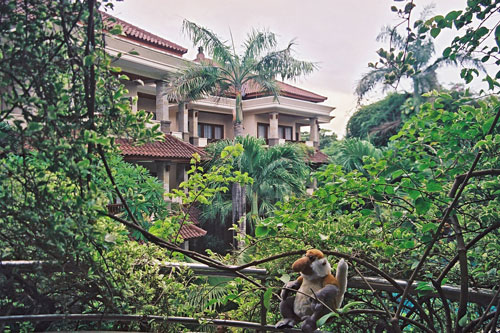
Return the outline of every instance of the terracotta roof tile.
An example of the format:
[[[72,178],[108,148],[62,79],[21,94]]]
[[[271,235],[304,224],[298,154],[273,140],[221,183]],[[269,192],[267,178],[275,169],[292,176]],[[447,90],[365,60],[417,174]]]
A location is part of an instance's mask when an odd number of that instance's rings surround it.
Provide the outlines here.
[[[319,95],[310,91],[279,81],[277,81],[278,86],[280,91],[279,95],[287,97],[316,103],[326,101],[327,97]],[[245,95],[243,99],[249,99],[272,95],[268,92],[263,92],[258,84],[255,83],[245,84]],[[234,91],[229,94],[234,96]]]
[[[308,100],[312,102],[322,102],[324,101],[328,98],[307,90],[282,82],[277,82],[280,87],[281,91],[281,95],[289,97]]]
[[[200,225],[200,216],[201,212],[197,207],[193,206],[190,207],[188,212],[188,207],[184,207],[186,206],[182,207],[182,211],[185,213],[189,213],[189,220],[195,225]]]
[[[181,56],[187,52],[187,49],[172,42],[142,29],[125,21],[124,21],[109,14],[101,11],[101,13],[105,25],[108,29],[113,27],[115,24],[119,24],[122,26],[125,37],[156,48],[160,49],[165,52],[179,56]],[[112,22],[113,18],[116,22]]]
[[[202,237],[202,236],[206,235],[207,231],[193,224],[187,224],[189,225],[184,225],[181,227],[180,234],[184,240],[188,240],[194,238]]]
[[[201,149],[179,139],[167,133],[164,141],[158,141],[152,142],[139,146],[135,146],[130,140],[124,139],[118,139],[115,141],[119,144],[122,154],[127,157],[144,157],[162,159],[181,159],[190,160],[194,153],[198,153],[200,156],[205,157],[206,153]]]
[[[318,164],[324,164],[329,162],[329,158],[328,155],[325,154],[319,150],[315,150],[314,154],[308,156],[308,162]]]
[[[283,96],[317,103],[325,101],[328,98],[312,92],[289,84],[281,81],[277,81],[280,91],[280,95]],[[260,85],[253,81],[249,81],[244,85],[245,95],[243,99],[257,98],[258,97],[267,96],[271,95],[267,92],[262,92]],[[198,48],[198,53],[194,61],[199,63],[203,63],[207,65],[214,66],[218,66],[212,59],[205,57],[204,53],[202,48]],[[234,90],[228,94],[230,97],[234,97]]]

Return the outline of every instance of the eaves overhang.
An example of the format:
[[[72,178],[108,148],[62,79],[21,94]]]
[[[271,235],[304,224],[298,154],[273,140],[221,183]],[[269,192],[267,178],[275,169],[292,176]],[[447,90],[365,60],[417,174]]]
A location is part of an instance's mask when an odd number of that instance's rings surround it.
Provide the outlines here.
[[[119,57],[112,64],[121,67],[123,71],[160,80],[168,77],[170,73],[179,71],[187,65],[189,61],[174,55],[159,51],[155,49],[135,43],[131,41],[114,36],[106,38],[106,52],[113,57]]]
[[[281,96],[278,98],[271,96],[265,97],[243,101],[243,107],[244,113],[253,113],[257,114],[261,113],[278,112],[278,113],[296,116],[300,116],[310,118],[316,117],[320,123],[329,123],[334,117],[330,115],[333,110],[335,110],[335,107],[290,98]]]
[[[235,107],[235,100],[230,98],[220,97],[209,97],[209,98],[193,101],[188,103],[188,109],[193,109],[193,110],[210,112],[228,114],[232,114]]]

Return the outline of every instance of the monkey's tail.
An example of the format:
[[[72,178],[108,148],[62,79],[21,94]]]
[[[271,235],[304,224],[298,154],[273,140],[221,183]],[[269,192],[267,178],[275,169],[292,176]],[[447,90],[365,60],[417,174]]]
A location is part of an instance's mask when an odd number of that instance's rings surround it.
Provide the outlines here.
[[[339,284],[339,292],[337,296],[336,302],[337,308],[341,307],[344,296],[344,294],[347,288],[348,265],[344,260],[345,259],[341,259],[338,263],[336,273],[336,278]]]

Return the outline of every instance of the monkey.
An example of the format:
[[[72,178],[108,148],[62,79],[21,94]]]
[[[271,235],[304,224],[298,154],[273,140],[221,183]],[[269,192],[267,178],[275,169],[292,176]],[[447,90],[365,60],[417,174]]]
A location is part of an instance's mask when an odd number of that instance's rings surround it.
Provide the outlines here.
[[[348,265],[342,258],[337,265],[336,278],[331,273],[331,267],[324,255],[320,250],[312,249],[306,252],[305,256],[297,260],[293,263],[292,268],[295,272],[300,272],[300,276],[297,280],[286,283],[281,292],[280,313],[284,319],[276,324],[276,328],[290,328],[302,321],[301,330],[307,333],[312,332],[317,328],[316,321],[332,309],[336,309],[340,307],[347,287],[347,279]],[[290,297],[291,290],[298,290],[297,295]]]

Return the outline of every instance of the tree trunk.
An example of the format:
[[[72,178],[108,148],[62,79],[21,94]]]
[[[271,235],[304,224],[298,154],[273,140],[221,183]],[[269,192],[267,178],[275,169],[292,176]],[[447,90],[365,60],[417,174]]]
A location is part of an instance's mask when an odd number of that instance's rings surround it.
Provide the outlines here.
[[[239,136],[243,136],[243,122],[242,97],[240,92],[239,91],[236,95],[235,106],[235,113],[233,121],[234,121],[234,135],[235,139]]]
[[[232,225],[237,224],[239,227],[240,236],[246,237],[246,199],[245,186],[238,183],[233,183],[232,188]],[[243,135],[243,127],[242,123],[243,119],[242,108],[242,101],[241,92],[237,92],[236,99],[235,111],[234,128],[234,144],[236,144],[236,138]],[[235,248],[242,248],[244,245],[244,240],[239,240],[241,241],[235,242]]]
[[[233,183],[232,188],[232,221],[233,225],[238,225],[239,229],[239,235],[245,237],[246,235],[246,191],[245,186],[238,183]],[[235,240],[234,243],[235,247],[240,249],[244,247],[244,240]]]
[[[413,90],[414,88],[413,95],[413,105],[414,103],[416,113],[418,113],[422,102],[422,97],[420,93],[420,85],[418,79],[419,78],[414,78],[413,81]]]
[[[256,225],[259,218],[259,214],[258,197],[258,193],[254,190],[251,194],[252,201],[251,204],[251,218],[249,226],[250,228],[250,233],[253,234]]]

